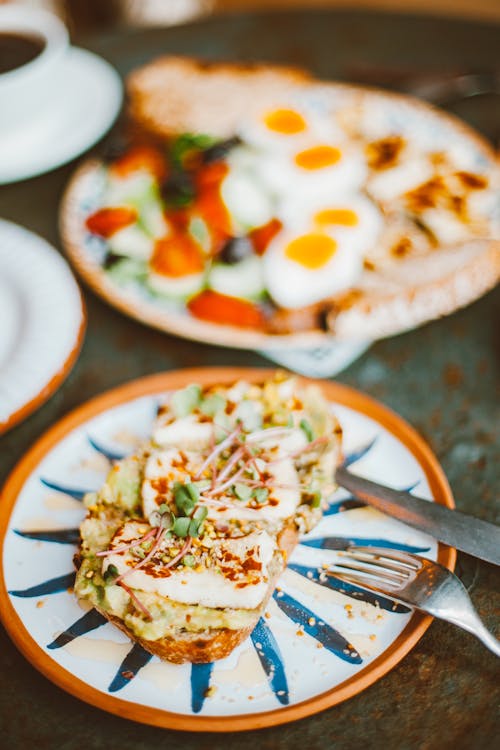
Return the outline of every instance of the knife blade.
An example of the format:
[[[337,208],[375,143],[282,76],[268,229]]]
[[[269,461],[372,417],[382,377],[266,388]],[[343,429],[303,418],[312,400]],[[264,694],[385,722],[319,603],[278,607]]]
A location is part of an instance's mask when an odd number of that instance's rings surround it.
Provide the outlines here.
[[[358,498],[382,512],[447,544],[482,560],[500,566],[500,527],[488,522],[418,497],[408,492],[393,489],[351,473],[345,466],[339,466],[334,474],[337,484],[346,489]]]

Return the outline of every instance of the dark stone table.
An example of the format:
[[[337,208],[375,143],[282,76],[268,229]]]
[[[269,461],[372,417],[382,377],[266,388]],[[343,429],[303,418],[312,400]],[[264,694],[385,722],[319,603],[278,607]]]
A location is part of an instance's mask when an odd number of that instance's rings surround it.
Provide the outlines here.
[[[386,677],[348,702],[294,724],[245,734],[225,736],[175,733],[129,722],[79,702],[53,685],[26,662],[1,629],[0,634],[0,747],[14,750],[55,748],[59,750],[173,748],[261,748],[405,749],[493,748],[500,733],[497,709],[500,693],[497,663],[479,642],[452,626],[436,620],[413,651]],[[385,402],[415,425],[433,446],[450,480],[459,508],[494,521],[498,474],[495,427],[499,424],[498,394],[499,354],[499,296],[498,289],[464,311],[406,334],[378,343],[337,379],[360,388]],[[194,54],[220,58],[263,59],[304,64],[322,76],[344,77],[351,64],[406,66],[422,69],[487,68],[498,64],[500,27],[490,24],[355,12],[305,12],[286,15],[230,16],[167,30],[121,31],[79,42],[105,56],[123,73],[161,52]],[[45,406],[1,440],[1,481],[36,438],[71,409],[102,390],[145,374],[193,365],[267,365],[266,361],[253,352],[233,351],[182,341],[148,329],[129,320],[86,291],[89,320],[87,335],[80,359],[67,381]],[[47,175],[0,189],[0,215],[33,229],[58,247],[57,205],[73,164]],[[484,621],[492,629],[498,624],[499,598],[494,592],[499,576],[494,568],[460,554],[458,568]],[[465,101],[455,111],[492,138],[500,128],[499,99],[492,96]]]

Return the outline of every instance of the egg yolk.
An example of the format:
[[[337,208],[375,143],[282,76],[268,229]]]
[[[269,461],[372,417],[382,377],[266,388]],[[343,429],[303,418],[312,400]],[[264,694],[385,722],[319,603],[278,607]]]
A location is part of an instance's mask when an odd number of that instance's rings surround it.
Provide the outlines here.
[[[268,113],[264,119],[265,124],[269,130],[286,135],[293,135],[306,130],[307,126],[306,122],[302,115],[294,110],[286,109],[281,109]]]
[[[339,208],[333,208],[329,209],[324,209],[316,213],[314,219],[317,224],[321,226],[331,225],[350,226],[356,226],[359,222],[357,214],[353,211],[349,209]]]
[[[319,145],[300,152],[295,155],[295,163],[301,168],[309,170],[316,170],[331,166],[338,162],[341,158],[342,154],[338,148],[326,145]]]
[[[337,247],[336,241],[324,234],[318,233],[310,233],[296,238],[289,243],[285,249],[285,256],[291,260],[296,262],[309,270],[316,270],[321,268],[332,258],[336,251]]]

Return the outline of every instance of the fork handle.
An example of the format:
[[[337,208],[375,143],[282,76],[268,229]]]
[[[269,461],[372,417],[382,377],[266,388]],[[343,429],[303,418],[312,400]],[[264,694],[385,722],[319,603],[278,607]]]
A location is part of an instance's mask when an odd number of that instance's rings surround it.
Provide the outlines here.
[[[485,626],[474,609],[468,616],[466,621],[462,615],[459,619],[452,616],[442,617],[445,619],[460,627],[475,636],[491,651],[496,655],[500,657],[500,642]]]

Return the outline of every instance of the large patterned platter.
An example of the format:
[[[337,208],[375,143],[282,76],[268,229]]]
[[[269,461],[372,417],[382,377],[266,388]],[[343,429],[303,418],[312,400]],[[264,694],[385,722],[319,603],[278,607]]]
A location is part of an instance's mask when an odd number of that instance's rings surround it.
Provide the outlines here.
[[[85,491],[98,488],[113,460],[133,450],[135,442],[148,434],[160,394],[190,382],[218,382],[262,377],[263,370],[207,368],[167,373],[144,378],[110,391],[77,409],[48,431],[19,463],[4,488],[0,503],[0,538],[2,561],[0,580],[0,616],[12,638],[27,658],[53,682],[84,701],[131,719],[160,726],[195,731],[232,731],[274,725],[306,716],[351,697],[389,671],[416,643],[432,620],[381,597],[366,593],[325,574],[329,563],[350,544],[359,543],[413,551],[454,567],[455,551],[437,545],[434,540],[372,510],[341,489],[331,497],[323,520],[297,547],[273,597],[252,636],[224,660],[208,665],[175,665],[162,662],[131,642],[94,610],[82,609],[71,592],[74,578],[72,559],[83,514],[81,501]],[[361,393],[331,382],[321,384],[345,431],[344,456],[354,471],[391,486],[416,490],[421,497],[453,507],[453,501],[445,477],[428,447],[402,419]]]

